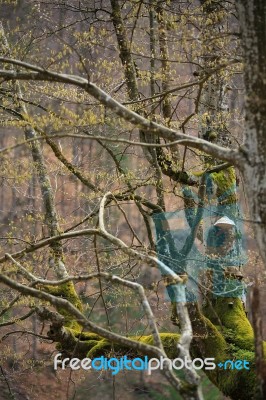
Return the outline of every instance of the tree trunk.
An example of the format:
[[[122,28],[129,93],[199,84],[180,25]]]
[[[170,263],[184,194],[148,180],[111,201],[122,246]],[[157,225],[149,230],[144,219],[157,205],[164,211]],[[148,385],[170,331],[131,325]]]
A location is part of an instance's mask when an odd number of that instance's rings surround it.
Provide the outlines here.
[[[266,5],[265,0],[242,0],[237,3],[241,30],[244,59],[245,101],[245,141],[242,147],[242,171],[248,195],[251,220],[254,227],[259,250],[265,264],[266,261],[266,181],[265,177],[266,149],[266,45]],[[261,352],[256,351],[256,360],[259,383],[260,399],[266,399],[266,368],[262,350]],[[260,345],[261,339],[259,334],[259,330],[255,328],[256,342],[256,350]],[[257,311],[257,307],[253,307],[256,317]]]
[[[251,218],[254,224],[257,240],[262,258],[266,263],[266,186],[265,171],[266,149],[266,101],[265,97],[266,89],[266,22],[266,5],[265,0],[242,0],[237,3],[239,13],[245,64],[245,86],[246,90],[245,103],[246,114],[245,129],[245,140],[242,150],[242,169],[249,201]]]

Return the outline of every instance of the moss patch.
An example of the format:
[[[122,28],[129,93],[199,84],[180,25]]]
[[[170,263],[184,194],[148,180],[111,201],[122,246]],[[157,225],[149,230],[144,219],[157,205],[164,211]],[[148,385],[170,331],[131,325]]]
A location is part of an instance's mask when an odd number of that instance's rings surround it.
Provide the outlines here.
[[[180,338],[180,334],[168,333],[161,333],[160,336],[162,343],[166,353],[167,357],[171,359],[178,357],[178,353],[177,344]],[[140,337],[132,338],[133,339],[146,344],[153,346],[154,344],[153,335],[148,335],[150,336],[144,336]]]
[[[222,323],[223,327],[230,329],[226,332],[232,337],[229,337],[229,341],[234,343],[239,348],[248,350],[252,351],[254,348],[254,335],[252,327],[245,313],[243,305],[240,299],[236,298],[218,298],[213,306]]]
[[[84,310],[83,309],[82,304],[76,292],[73,282],[68,282],[58,286],[51,286],[47,285],[43,287],[46,292],[55,296],[60,297],[67,300],[80,311]],[[81,330],[81,326],[73,319],[73,315],[68,312],[68,311],[61,307],[57,307],[57,311],[65,318],[64,327],[68,327],[78,331],[79,333]]]
[[[224,205],[236,203],[237,200],[236,195],[235,189],[236,179],[236,175],[234,167],[230,167],[228,168],[223,170],[219,172],[215,172],[210,175],[217,186],[217,197],[219,201],[219,203]]]

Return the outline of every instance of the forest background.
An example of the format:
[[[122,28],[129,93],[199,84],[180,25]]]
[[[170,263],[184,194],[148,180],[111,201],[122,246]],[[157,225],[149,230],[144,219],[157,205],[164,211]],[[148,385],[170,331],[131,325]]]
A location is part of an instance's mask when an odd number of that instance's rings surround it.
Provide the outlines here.
[[[226,396],[233,399],[265,398],[265,370],[262,341],[265,337],[265,275],[263,268],[265,257],[265,120],[265,23],[266,7],[263,1],[159,1],[38,1],[1,1],[0,141],[1,171],[0,215],[1,231],[0,387],[2,399],[81,399],[101,396],[105,399],[165,398],[222,399]],[[143,373],[124,372],[115,377],[109,373],[54,372],[52,360],[58,349],[66,356],[91,357],[126,354],[130,356],[213,357],[222,361],[228,359],[248,359],[252,366],[252,371],[216,371],[203,378],[202,396],[197,371],[185,369],[184,374],[176,375],[167,369],[150,377]],[[237,261],[230,259],[225,262],[223,274],[237,283],[237,287],[218,295],[213,294],[213,277],[207,273],[207,233],[218,217],[224,215],[231,217],[237,226],[238,238]],[[186,292],[188,302],[179,300],[189,279],[193,296]],[[247,305],[243,307],[243,288],[249,286]],[[237,266],[239,274],[228,269]],[[171,302],[166,294],[174,292]]]

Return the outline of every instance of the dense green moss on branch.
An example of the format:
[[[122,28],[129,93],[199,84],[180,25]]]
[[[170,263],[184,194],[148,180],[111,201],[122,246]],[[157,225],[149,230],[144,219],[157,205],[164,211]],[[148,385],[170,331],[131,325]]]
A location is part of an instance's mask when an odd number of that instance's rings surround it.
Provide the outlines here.
[[[78,296],[74,286],[73,282],[68,282],[58,286],[54,286],[46,285],[42,287],[46,292],[55,296],[63,298],[67,300],[80,311],[84,310],[83,309],[82,303]],[[81,333],[81,326],[74,320],[72,315],[67,312],[65,308],[58,307],[57,310],[65,319],[65,326],[76,330]]]
[[[217,315],[220,319],[225,330],[228,329],[232,331],[232,336],[230,339],[235,345],[242,349],[246,349],[252,351],[254,350],[254,335],[252,327],[246,315],[243,305],[242,301],[238,298],[219,298],[215,300],[214,309]]]
[[[236,184],[236,176],[235,169],[234,167],[230,167],[225,169],[218,172],[213,172],[211,175],[213,181],[216,185],[217,186],[216,195],[220,204],[225,205],[236,203],[237,200],[235,188]]]

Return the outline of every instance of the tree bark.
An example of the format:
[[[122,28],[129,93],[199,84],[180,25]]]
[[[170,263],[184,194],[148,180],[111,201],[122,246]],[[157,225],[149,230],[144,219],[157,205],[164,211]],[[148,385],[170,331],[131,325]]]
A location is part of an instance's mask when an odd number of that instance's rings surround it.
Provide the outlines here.
[[[266,53],[266,4],[264,0],[240,0],[237,4],[239,15],[244,56],[245,102],[245,141],[242,147],[242,169],[249,201],[251,218],[254,226],[261,255],[266,263],[266,186],[265,171],[266,149]]]

